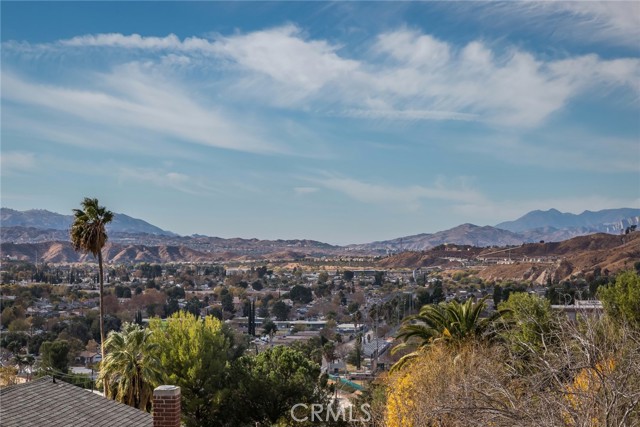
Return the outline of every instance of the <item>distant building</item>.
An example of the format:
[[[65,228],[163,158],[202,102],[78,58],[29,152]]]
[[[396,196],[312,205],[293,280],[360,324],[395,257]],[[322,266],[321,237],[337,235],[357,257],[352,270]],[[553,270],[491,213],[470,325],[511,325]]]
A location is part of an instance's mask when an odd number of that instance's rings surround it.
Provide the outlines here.
[[[600,315],[604,313],[604,308],[601,301],[597,300],[576,300],[574,305],[552,305],[551,307],[552,309],[565,312],[570,319],[575,320],[578,314],[587,315]]]

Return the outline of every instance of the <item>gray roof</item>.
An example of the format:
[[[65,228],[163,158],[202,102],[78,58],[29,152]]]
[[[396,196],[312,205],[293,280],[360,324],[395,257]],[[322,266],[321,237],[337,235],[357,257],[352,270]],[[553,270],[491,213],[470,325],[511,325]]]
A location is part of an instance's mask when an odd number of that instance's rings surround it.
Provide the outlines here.
[[[55,427],[99,427],[130,426],[153,427],[153,420],[151,414],[106,398],[79,387],[64,382],[58,379],[54,383],[52,378],[48,376],[30,382],[7,387],[0,389],[0,424],[4,427],[38,427],[42,426]]]
[[[371,342],[363,342],[363,352],[364,356],[369,358],[374,356],[377,349],[379,355],[382,355],[390,345],[389,343],[381,339],[379,340],[377,346],[375,339],[374,337]]]

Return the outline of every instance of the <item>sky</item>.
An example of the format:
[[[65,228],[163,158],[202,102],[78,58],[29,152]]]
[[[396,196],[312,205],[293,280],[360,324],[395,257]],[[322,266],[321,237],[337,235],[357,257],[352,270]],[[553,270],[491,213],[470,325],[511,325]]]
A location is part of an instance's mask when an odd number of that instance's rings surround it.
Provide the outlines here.
[[[73,2],[1,2],[1,206],[22,210],[36,208],[69,214],[85,196],[96,197],[111,210],[134,216],[180,234],[271,239],[307,238],[335,244],[360,243],[443,230],[465,223],[491,225],[516,218],[532,210],[555,208],[566,212],[640,206],[640,2]]]

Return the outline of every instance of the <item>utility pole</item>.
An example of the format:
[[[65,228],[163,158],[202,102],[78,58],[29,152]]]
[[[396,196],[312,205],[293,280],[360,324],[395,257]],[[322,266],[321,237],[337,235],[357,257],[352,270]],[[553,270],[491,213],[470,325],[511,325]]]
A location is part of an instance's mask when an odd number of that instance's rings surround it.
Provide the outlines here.
[[[253,297],[249,299],[250,305],[248,320],[248,334],[251,336],[255,336],[256,330],[255,304],[255,297]]]
[[[375,323],[376,321],[374,330],[376,343],[375,369],[377,372],[378,368],[378,358],[379,354],[378,335],[378,311],[379,309],[377,304],[375,314],[376,314]]]

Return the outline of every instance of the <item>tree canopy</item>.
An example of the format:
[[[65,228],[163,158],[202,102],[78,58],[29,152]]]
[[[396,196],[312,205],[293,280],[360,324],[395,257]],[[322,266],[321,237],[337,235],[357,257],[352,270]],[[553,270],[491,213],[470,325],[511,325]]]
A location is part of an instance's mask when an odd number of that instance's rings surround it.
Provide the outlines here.
[[[153,333],[152,340],[160,349],[160,358],[165,383],[181,386],[183,419],[187,427],[206,426],[218,426],[224,406],[230,392],[228,387],[230,380],[228,366],[231,360],[233,343],[220,320],[209,316],[202,320],[190,313],[177,312],[165,321],[155,318],[150,321],[149,328]]]
[[[327,394],[326,385],[326,379],[320,378],[320,366],[310,360],[302,353],[294,349],[283,346],[276,346],[265,351],[256,356],[245,356],[238,360],[236,368],[236,376],[240,378],[237,400],[243,406],[244,422],[256,422],[270,425],[289,420],[291,408],[298,403],[310,404],[325,402]]]
[[[637,271],[626,271],[617,276],[615,283],[600,287],[598,290],[598,296],[602,301],[606,311],[611,317],[619,321],[628,322],[636,327],[640,327],[640,277]]]

